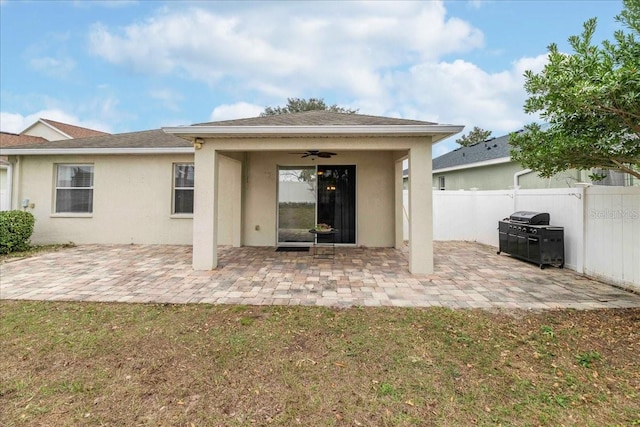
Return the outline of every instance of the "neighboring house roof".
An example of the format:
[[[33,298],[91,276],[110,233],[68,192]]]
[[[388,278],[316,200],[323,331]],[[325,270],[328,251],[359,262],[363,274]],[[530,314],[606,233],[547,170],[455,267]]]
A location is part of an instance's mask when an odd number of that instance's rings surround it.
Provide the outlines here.
[[[46,139],[36,136],[16,134],[7,132],[0,132],[0,147],[4,148],[7,147],[19,146],[44,142],[46,142]]]
[[[68,124],[47,119],[42,118],[39,120],[63,132],[68,135],[72,138],[80,138],[103,135],[108,135],[108,133],[96,130],[78,126]]]
[[[433,159],[432,169],[435,171],[446,169],[460,169],[494,163],[508,162],[510,159],[510,153],[511,147],[509,144],[509,135],[491,139],[465,147],[460,147],[448,153]]]

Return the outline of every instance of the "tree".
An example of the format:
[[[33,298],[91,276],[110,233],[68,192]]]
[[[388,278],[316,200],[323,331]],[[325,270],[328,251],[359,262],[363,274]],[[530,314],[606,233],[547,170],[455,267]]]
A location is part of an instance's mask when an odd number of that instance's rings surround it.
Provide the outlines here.
[[[323,98],[311,98],[307,99],[297,98],[287,98],[287,105],[283,107],[266,107],[264,111],[259,116],[268,116],[291,113],[316,110],[324,110],[328,111],[352,114],[359,111],[340,107],[335,104],[327,106]]]
[[[487,130],[485,130],[476,126],[466,135],[464,135],[456,140],[457,143],[464,147],[468,147],[469,146],[477,143],[482,142],[488,139],[492,132]]]
[[[540,112],[540,116],[549,124],[544,128],[536,123],[525,126],[524,132],[511,134],[512,158],[546,177],[571,168],[582,169],[598,168],[623,171],[640,179],[640,39],[640,0],[624,0],[624,10],[615,18],[630,30],[630,34],[618,29],[614,34],[614,42],[604,41],[600,47],[591,44],[597,21],[594,17],[583,24],[584,29],[581,35],[569,37],[574,54],[562,54],[554,43],[549,46],[548,63],[540,73],[535,74],[529,70],[525,72],[525,89],[530,96],[525,102],[524,111],[528,113]]]

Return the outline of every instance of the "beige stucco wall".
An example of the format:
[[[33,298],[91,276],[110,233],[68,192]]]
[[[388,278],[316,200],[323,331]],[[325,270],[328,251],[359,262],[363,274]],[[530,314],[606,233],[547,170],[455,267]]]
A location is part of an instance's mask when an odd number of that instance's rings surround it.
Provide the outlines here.
[[[21,179],[14,179],[14,183],[21,182],[14,194],[14,202],[27,198],[36,205],[31,211],[37,219],[31,243],[38,244],[70,242],[78,243],[192,244],[192,218],[171,216],[172,197],[172,164],[178,162],[193,162],[193,155],[114,155],[109,156],[22,156],[14,169]],[[85,217],[54,213],[54,185],[55,163],[90,163],[94,165],[94,186],[93,213]]]
[[[504,163],[487,166],[444,172],[433,171],[433,188],[438,188],[438,180],[440,176],[445,176],[445,190],[468,190],[472,188],[476,188],[480,190],[495,190],[508,189],[513,187],[513,177],[515,173],[525,169],[520,165],[513,162]],[[519,179],[520,188],[525,189],[552,188],[566,188],[583,179],[578,172],[574,170],[570,170],[558,174],[550,178],[543,178],[534,172],[521,176]]]
[[[172,164],[180,162],[194,162],[193,155],[147,155],[19,156],[14,171],[14,203],[28,197],[35,206],[31,211],[37,218],[32,242],[36,244],[58,243],[71,241],[79,243],[193,244],[193,218],[171,215],[172,191]],[[219,150],[218,227],[218,245],[272,246],[276,244],[277,210],[277,166],[322,165],[356,165],[356,245],[375,247],[392,247],[396,242],[395,172],[397,157],[407,153],[402,145],[396,148],[394,140],[361,139],[359,151],[341,151],[334,146],[322,147],[323,142],[345,145],[344,140],[327,138],[313,143],[313,149],[331,149],[339,154],[330,159],[304,159],[288,153],[309,148],[297,145],[277,151],[242,151],[243,140],[233,151]],[[91,216],[53,214],[55,163],[90,163],[94,165],[94,208]],[[359,140],[350,140],[357,148]]]
[[[284,152],[250,152],[246,154],[247,171],[244,186],[246,197],[244,201],[245,209],[243,219],[243,244],[250,246],[272,246],[276,245],[278,166],[331,165],[356,165],[356,244],[364,246],[387,247],[393,246],[395,242],[394,182],[395,160],[392,151],[339,151],[337,156],[327,159],[319,159],[313,160]]]

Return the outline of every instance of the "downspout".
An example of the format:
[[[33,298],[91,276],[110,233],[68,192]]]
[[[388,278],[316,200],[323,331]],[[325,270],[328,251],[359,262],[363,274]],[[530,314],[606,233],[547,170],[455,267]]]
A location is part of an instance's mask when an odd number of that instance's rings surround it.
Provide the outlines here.
[[[12,169],[11,180],[11,190],[12,188],[11,196],[10,207],[18,209],[20,202],[19,198],[21,195],[22,190],[21,188],[22,178],[21,180],[22,169],[21,162],[22,156],[18,156],[12,157],[10,155],[9,160]],[[16,175],[14,180],[13,174]],[[15,186],[15,192],[14,189],[14,184]]]
[[[6,183],[7,189],[7,193],[6,197],[8,201],[7,211],[8,210],[12,210],[12,204],[13,206],[12,198],[13,190],[12,192],[13,186],[13,165],[14,164],[10,163],[7,166],[7,179]]]
[[[531,169],[525,169],[514,173],[513,182],[513,186],[514,190],[520,189],[519,188],[519,177],[527,174],[533,172]]]
[[[519,188],[519,177],[527,174],[532,172],[532,170],[530,169],[525,169],[514,173],[513,180],[513,206],[514,204],[513,210],[516,211],[517,209],[517,199],[516,195]]]

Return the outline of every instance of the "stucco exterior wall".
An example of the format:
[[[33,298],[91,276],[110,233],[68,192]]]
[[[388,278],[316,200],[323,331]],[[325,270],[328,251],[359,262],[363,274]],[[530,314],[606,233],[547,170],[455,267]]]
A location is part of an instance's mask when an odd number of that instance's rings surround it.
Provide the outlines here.
[[[20,176],[20,185],[14,195],[14,204],[26,198],[36,205],[30,211],[36,216],[36,225],[32,239],[33,244],[63,243],[71,241],[78,244],[98,243],[107,244],[192,244],[193,228],[192,215],[171,215],[173,163],[194,162],[191,155],[101,155],[65,156],[22,156],[15,170]],[[282,152],[251,152],[233,156],[243,161],[227,157],[225,153],[218,157],[220,173],[218,221],[219,245],[272,246],[276,245],[277,179],[277,165],[356,165],[356,237],[358,245],[377,247],[390,247],[394,245],[394,154],[390,151],[361,152],[341,152],[331,159],[305,159]],[[94,165],[94,186],[93,213],[89,215],[54,214],[55,165],[60,163],[86,163]]]
[[[90,243],[181,244],[190,245],[192,241],[192,220],[190,216],[171,216],[173,163],[180,162],[193,162],[193,155],[113,155],[109,156],[24,156],[19,159],[19,165],[13,169],[21,176],[13,182],[21,182],[14,195],[14,202],[27,198],[36,205],[31,211],[36,219],[32,243],[37,244],[62,243],[71,241],[78,244]],[[88,215],[54,214],[55,163],[88,163],[94,165],[93,213]]]
[[[375,247],[394,247],[395,239],[394,186],[395,159],[391,151],[346,152],[341,150],[337,156],[327,159],[305,159],[283,152],[250,152],[246,154],[246,175],[244,185],[245,194],[243,224],[243,244],[250,246],[272,246],[276,245],[278,166],[333,165],[356,165],[356,245]]]
[[[500,190],[513,188],[513,177],[515,173],[524,169],[521,165],[513,162],[498,164],[445,172],[434,171],[432,179],[434,188],[439,189],[439,177],[445,176],[445,190],[468,190],[475,187],[479,190]],[[550,178],[543,178],[534,172],[521,176],[519,179],[520,188],[525,189],[556,188],[564,188],[571,187],[573,183],[580,181],[581,177],[578,171],[570,170],[558,174]]]

